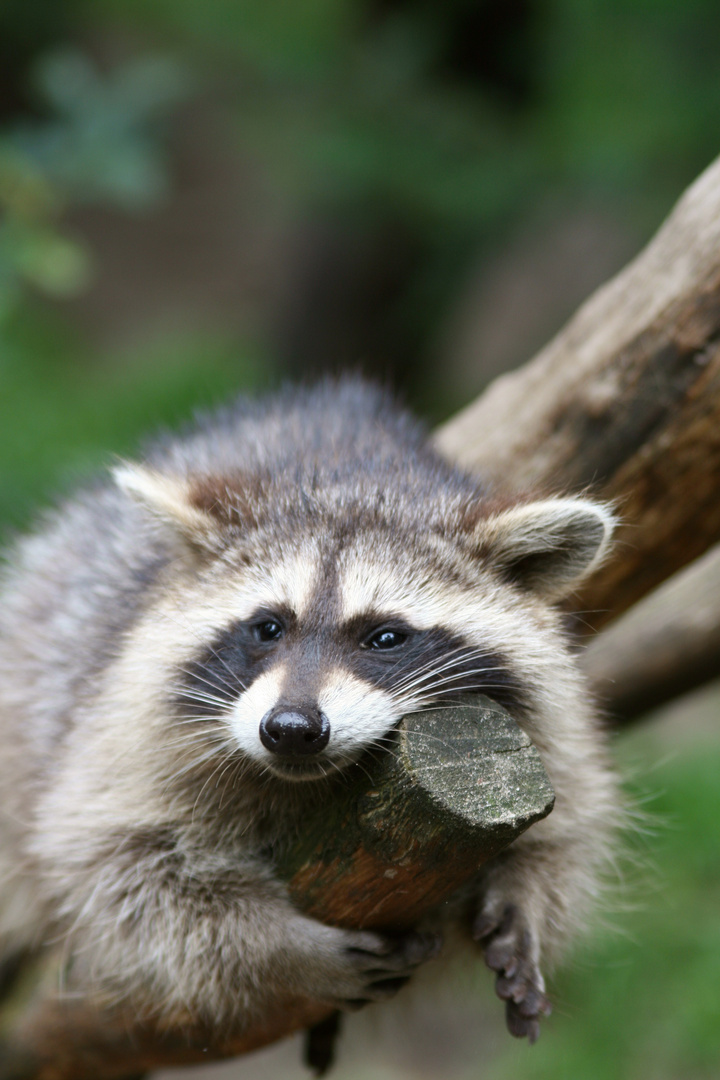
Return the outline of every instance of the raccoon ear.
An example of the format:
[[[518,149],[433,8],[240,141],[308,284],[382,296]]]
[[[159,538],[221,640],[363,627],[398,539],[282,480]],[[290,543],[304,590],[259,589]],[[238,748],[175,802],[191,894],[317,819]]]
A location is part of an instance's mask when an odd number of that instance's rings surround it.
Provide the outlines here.
[[[222,536],[218,520],[208,511],[194,502],[191,482],[182,476],[162,473],[144,465],[123,461],[112,470],[113,478],[120,489],[145,508],[158,520],[170,525],[183,540],[194,548],[216,551],[222,546]]]
[[[598,566],[607,553],[617,519],[607,506],[581,498],[555,498],[519,505],[486,519],[478,526],[478,535],[483,553],[499,566],[507,578],[551,600],[558,600],[566,596],[593,569]]]

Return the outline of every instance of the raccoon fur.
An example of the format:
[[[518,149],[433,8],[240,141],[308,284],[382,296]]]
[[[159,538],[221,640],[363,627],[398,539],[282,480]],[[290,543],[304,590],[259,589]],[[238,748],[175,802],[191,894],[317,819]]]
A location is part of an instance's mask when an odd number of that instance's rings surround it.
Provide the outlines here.
[[[329,797],[335,778],[386,737],[401,716],[474,689],[496,699],[515,716],[539,750],[557,795],[555,810],[485,868],[473,889],[470,931],[494,972],[512,1033],[535,1039],[540,1015],[549,1011],[542,972],[591,911],[611,849],[617,805],[616,781],[560,614],[555,607],[605,555],[614,520],[607,507],[579,497],[497,499],[434,451],[421,427],[377,388],[351,378],[283,392],[263,402],[241,400],[201,420],[183,435],[158,441],[140,463],[125,463],[63,505],[9,555],[0,607],[0,955],[65,937],[76,987],[130,1003],[139,1015],[188,1016],[212,1025],[251,1025],[290,993],[344,1007],[389,996],[439,945],[430,932],[395,937],[322,925],[293,907],[266,854],[273,841],[298,825],[306,802]]]

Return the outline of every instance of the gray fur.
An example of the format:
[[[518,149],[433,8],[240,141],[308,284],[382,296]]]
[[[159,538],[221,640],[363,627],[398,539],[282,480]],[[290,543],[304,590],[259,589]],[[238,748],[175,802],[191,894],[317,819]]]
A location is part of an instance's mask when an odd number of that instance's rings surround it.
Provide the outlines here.
[[[497,972],[512,1032],[535,1038],[538,1016],[547,1010],[540,970],[584,921],[597,896],[617,817],[616,787],[582,680],[551,602],[568,592],[604,554],[613,521],[608,509],[583,499],[496,500],[433,451],[420,427],[375,388],[351,378],[257,402],[241,401],[204,419],[184,434],[154,443],[141,466],[128,465],[59,508],[9,555],[0,613],[0,954],[65,934],[78,985],[131,1001],[138,1012],[190,1015],[217,1023],[249,1024],[277,999],[296,992],[337,1004],[386,997],[393,983],[435,952],[434,939],[412,937],[394,946],[380,935],[327,928],[294,910],[262,852],[279,830],[293,828],[304,801],[327,796],[329,781],[313,778],[346,767],[409,709],[468,687],[506,695],[541,752],[557,794],[556,809],[484,873],[475,891],[473,932]],[[277,703],[330,715],[332,735],[306,775],[287,775],[257,737],[259,719]],[[389,624],[407,628],[418,652],[402,678],[376,673],[367,635]],[[257,604],[284,605],[283,640],[253,652]]]

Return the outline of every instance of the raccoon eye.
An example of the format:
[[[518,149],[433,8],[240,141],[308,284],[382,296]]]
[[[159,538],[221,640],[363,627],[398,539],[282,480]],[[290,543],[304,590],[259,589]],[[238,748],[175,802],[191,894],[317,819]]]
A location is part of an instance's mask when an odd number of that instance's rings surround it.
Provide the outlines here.
[[[376,632],[364,643],[366,647],[377,650],[387,650],[396,648],[404,643],[407,639],[408,635],[402,632],[388,629],[384,629]]]
[[[264,644],[279,640],[283,635],[284,629],[281,623],[277,619],[269,618],[255,624],[252,629],[256,640]]]

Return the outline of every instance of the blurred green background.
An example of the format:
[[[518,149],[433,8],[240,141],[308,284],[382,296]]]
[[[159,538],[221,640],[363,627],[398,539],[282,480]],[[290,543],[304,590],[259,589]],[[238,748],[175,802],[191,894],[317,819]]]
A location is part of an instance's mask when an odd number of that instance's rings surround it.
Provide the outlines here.
[[[30,521],[35,508],[120,453],[132,453],[141,437],[229,394],[349,366],[362,368],[393,384],[433,423],[469,400],[494,376],[531,356],[589,293],[639,249],[689,182],[720,151],[720,5],[706,0],[0,0],[0,532],[6,535]],[[400,1005],[351,1024],[337,1077],[611,1078],[660,1080],[720,1077],[720,861],[716,858],[720,745],[716,691],[617,740],[651,824],[632,844],[625,898],[628,905],[555,981],[558,1008],[537,1048],[509,1044],[484,971],[449,978],[447,998],[420,994],[406,1017]],[[293,1045],[217,1071],[217,1076],[302,1076]]]

